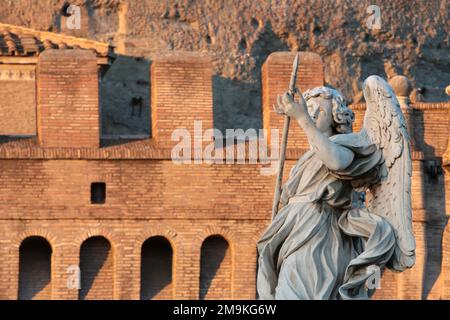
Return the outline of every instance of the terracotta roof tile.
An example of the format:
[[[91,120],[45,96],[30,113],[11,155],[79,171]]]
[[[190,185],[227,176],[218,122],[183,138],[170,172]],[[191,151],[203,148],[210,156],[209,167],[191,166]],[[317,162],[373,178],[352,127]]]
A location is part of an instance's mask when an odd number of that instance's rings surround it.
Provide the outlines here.
[[[23,27],[0,23],[0,56],[36,56],[46,49],[87,49],[95,51],[98,57],[113,57],[114,55],[112,46],[108,44],[87,39],[74,37],[61,34],[41,31]]]

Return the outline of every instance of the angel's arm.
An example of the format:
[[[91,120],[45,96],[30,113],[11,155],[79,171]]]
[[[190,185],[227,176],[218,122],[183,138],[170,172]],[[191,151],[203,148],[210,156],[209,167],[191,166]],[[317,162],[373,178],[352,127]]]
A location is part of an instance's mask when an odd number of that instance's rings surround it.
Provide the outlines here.
[[[305,133],[309,142],[315,153],[324,164],[331,170],[341,170],[347,168],[353,160],[354,156],[353,152],[347,148],[339,145],[329,140],[329,138],[318,129],[308,113],[306,103],[301,94],[298,95],[301,97],[299,102],[295,102],[292,95],[289,93],[285,93],[280,102],[279,98],[279,107],[283,110],[285,114],[296,120]]]

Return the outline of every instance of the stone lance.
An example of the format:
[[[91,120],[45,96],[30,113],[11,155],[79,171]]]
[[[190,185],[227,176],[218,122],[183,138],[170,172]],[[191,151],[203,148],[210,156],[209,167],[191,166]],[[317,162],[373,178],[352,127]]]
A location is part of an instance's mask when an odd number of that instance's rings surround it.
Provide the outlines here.
[[[272,220],[278,212],[279,203],[281,195],[282,182],[286,151],[290,121],[290,116],[284,115],[284,122],[280,158],[277,176],[273,202],[272,213]],[[296,92],[296,86],[297,72],[299,64],[299,53],[297,53],[294,59],[292,72],[290,81],[289,86],[289,91],[293,96]],[[280,110],[274,106],[275,112],[279,114],[284,114],[282,110]]]

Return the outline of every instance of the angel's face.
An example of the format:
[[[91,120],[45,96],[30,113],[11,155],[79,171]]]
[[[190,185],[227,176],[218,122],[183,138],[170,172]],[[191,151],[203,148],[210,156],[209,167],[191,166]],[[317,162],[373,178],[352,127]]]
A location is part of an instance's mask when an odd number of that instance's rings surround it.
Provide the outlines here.
[[[332,112],[332,101],[321,97],[316,97],[308,100],[307,103],[308,112],[312,120],[320,131],[328,136],[331,136],[333,131],[332,130],[333,117]]]

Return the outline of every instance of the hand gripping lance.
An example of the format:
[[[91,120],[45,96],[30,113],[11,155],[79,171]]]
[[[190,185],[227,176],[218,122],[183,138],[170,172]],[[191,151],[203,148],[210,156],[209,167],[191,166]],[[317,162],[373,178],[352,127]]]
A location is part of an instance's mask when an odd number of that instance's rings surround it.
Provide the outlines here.
[[[275,189],[274,196],[272,211],[272,218],[273,220],[278,211],[279,203],[281,195],[282,182],[284,165],[285,161],[286,151],[288,136],[290,121],[290,117],[284,114],[284,125],[283,129],[281,150],[278,170]],[[295,85],[296,85],[297,74],[299,63],[299,53],[297,53],[294,60],[293,65],[289,87],[289,91],[292,96],[294,96],[296,89]]]

